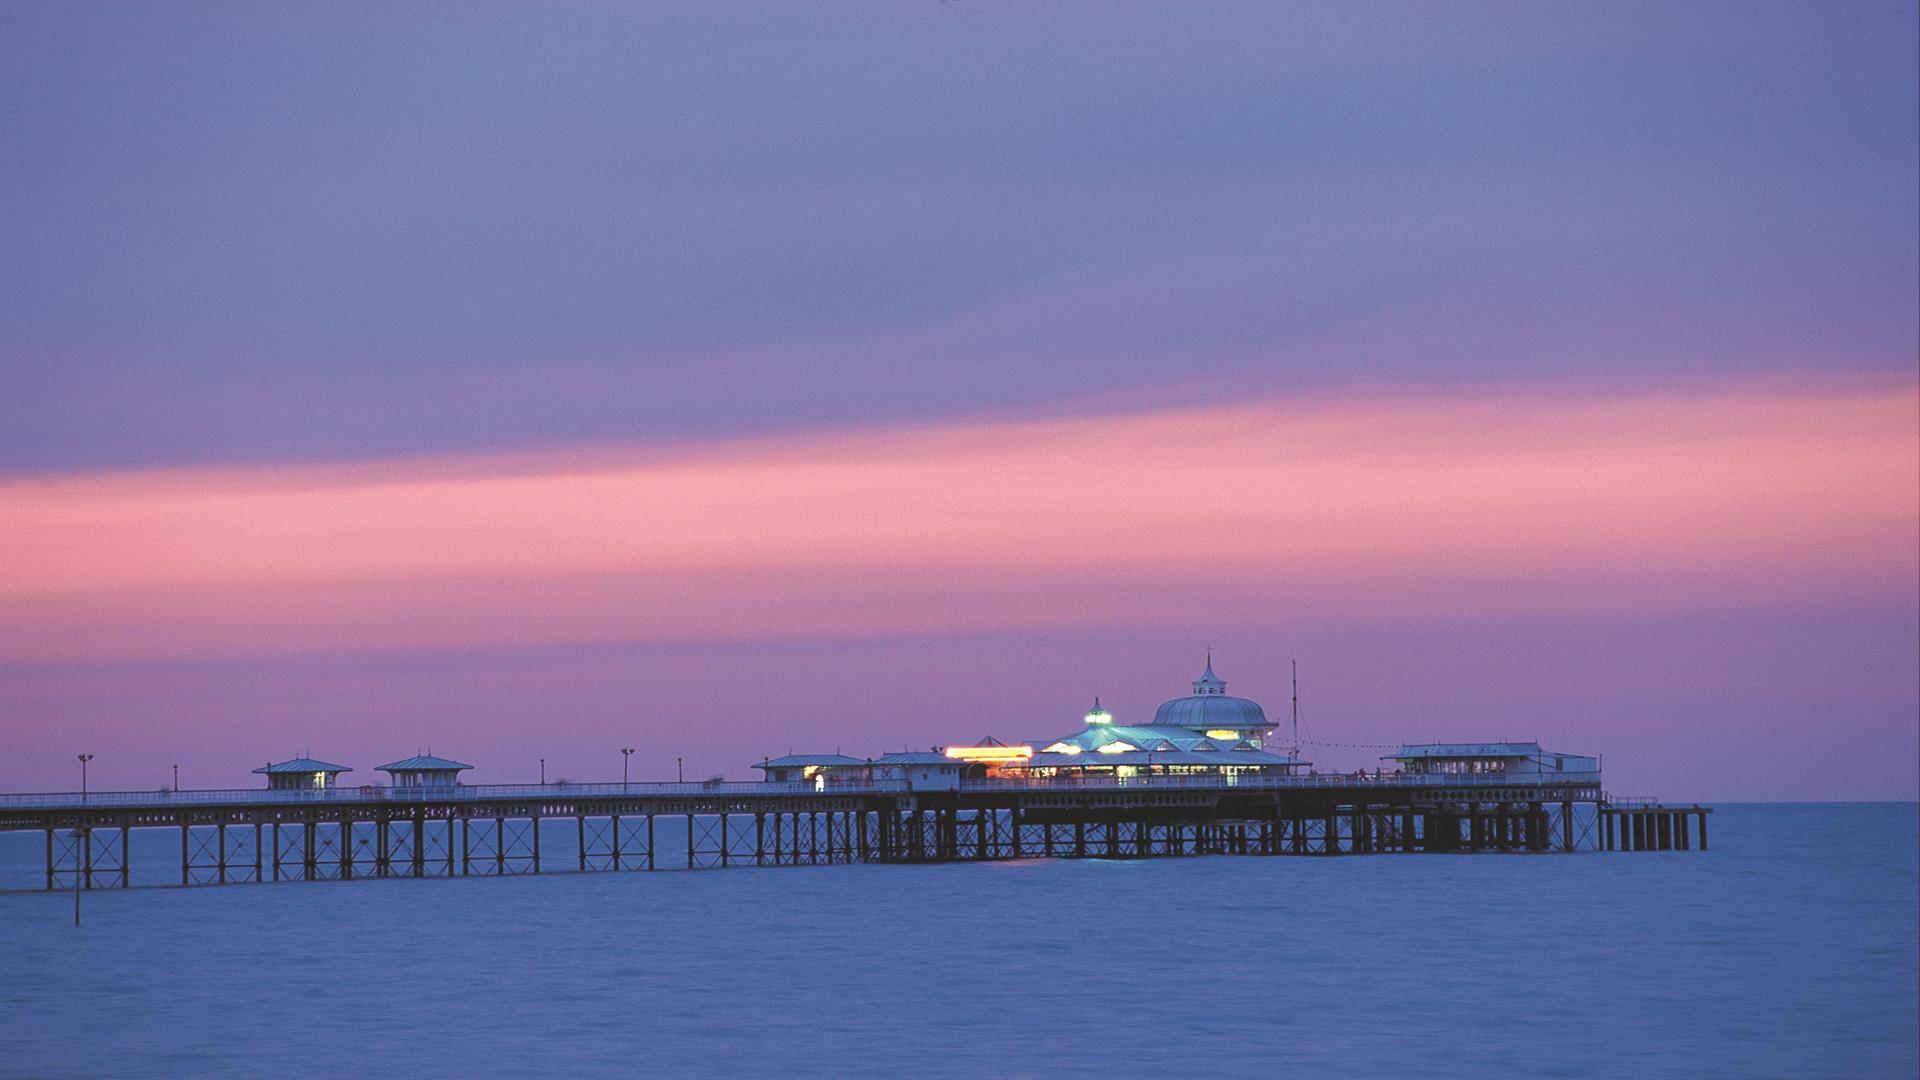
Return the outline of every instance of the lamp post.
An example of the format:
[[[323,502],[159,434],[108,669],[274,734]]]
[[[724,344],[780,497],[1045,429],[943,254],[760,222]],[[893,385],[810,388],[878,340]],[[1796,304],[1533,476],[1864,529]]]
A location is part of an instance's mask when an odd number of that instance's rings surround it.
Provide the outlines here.
[[[82,883],[90,861],[88,857],[89,835],[87,828],[83,825],[76,833],[75,851],[76,855],[74,924],[77,929],[81,924],[81,897]],[[90,753],[81,753],[76,756],[82,765],[83,781],[82,786],[83,804],[87,799],[88,788],[87,765],[96,756]]]
[[[179,766],[176,762],[172,767],[173,775],[173,790],[177,793],[179,790]]]
[[[678,782],[684,783],[683,758],[676,756],[676,762],[677,776]]]
[[[635,748],[621,748],[621,752],[623,756],[623,791],[625,791],[628,785],[629,765],[631,755],[635,752]]]
[[[540,784],[544,786],[546,782],[545,771],[545,761],[544,757],[539,758],[540,780]]]

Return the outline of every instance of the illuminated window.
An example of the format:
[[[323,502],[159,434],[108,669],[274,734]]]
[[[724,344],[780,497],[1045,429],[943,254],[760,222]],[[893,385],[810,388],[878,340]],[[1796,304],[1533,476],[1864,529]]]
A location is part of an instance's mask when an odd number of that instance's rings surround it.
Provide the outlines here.
[[[1112,742],[1104,745],[1098,748],[1098,752],[1102,754],[1115,754],[1131,752],[1137,749],[1133,746],[1120,742]]]

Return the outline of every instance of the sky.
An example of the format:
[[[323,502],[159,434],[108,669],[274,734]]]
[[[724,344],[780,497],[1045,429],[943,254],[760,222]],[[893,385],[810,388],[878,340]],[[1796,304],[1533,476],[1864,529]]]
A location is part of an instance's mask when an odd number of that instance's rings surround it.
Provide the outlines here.
[[[1229,687],[1284,717],[1297,658],[1306,756],[1325,769],[1370,767],[1397,741],[1524,739],[1605,758],[1610,791],[1680,800],[1917,798],[1920,788],[1920,26],[1910,4],[1018,4],[951,2],[339,7],[0,5],[0,790],[72,790],[82,750],[100,788],[253,786],[250,768],[301,753],[372,770],[424,748],[474,763],[473,782],[614,778],[630,745],[636,778],[752,774],[751,762],[792,749],[858,752],[1070,733],[1096,693],[1123,723],[1186,691],[1209,647]]]

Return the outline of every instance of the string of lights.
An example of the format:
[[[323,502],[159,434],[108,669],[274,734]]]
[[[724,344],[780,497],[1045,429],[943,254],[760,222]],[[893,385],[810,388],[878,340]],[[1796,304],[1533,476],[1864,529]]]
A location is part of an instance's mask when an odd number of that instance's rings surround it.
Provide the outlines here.
[[[1298,741],[1303,745],[1308,745],[1328,747],[1368,749],[1397,749],[1405,743],[1381,744],[1355,743],[1312,740],[1304,738]]]

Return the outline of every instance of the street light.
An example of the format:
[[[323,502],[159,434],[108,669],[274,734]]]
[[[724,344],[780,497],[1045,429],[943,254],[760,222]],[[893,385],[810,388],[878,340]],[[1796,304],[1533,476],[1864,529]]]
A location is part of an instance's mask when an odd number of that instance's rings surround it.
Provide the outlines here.
[[[635,748],[622,748],[621,752],[623,756],[623,791],[627,788],[629,771],[628,767],[631,755],[635,752]]]
[[[177,763],[172,766],[173,774],[173,791],[179,792],[179,766]]]
[[[676,757],[676,761],[677,777],[679,782],[684,783],[683,757]]]
[[[541,785],[545,785],[546,781],[545,772],[545,761],[544,757],[539,758],[540,780]]]
[[[81,895],[82,883],[89,866],[90,831],[83,825],[77,832],[75,847],[76,860],[74,924],[77,929],[81,924]],[[87,776],[87,765],[96,756],[91,753],[81,753],[76,756],[82,765],[83,781],[82,785],[83,803],[87,800],[88,785]]]

